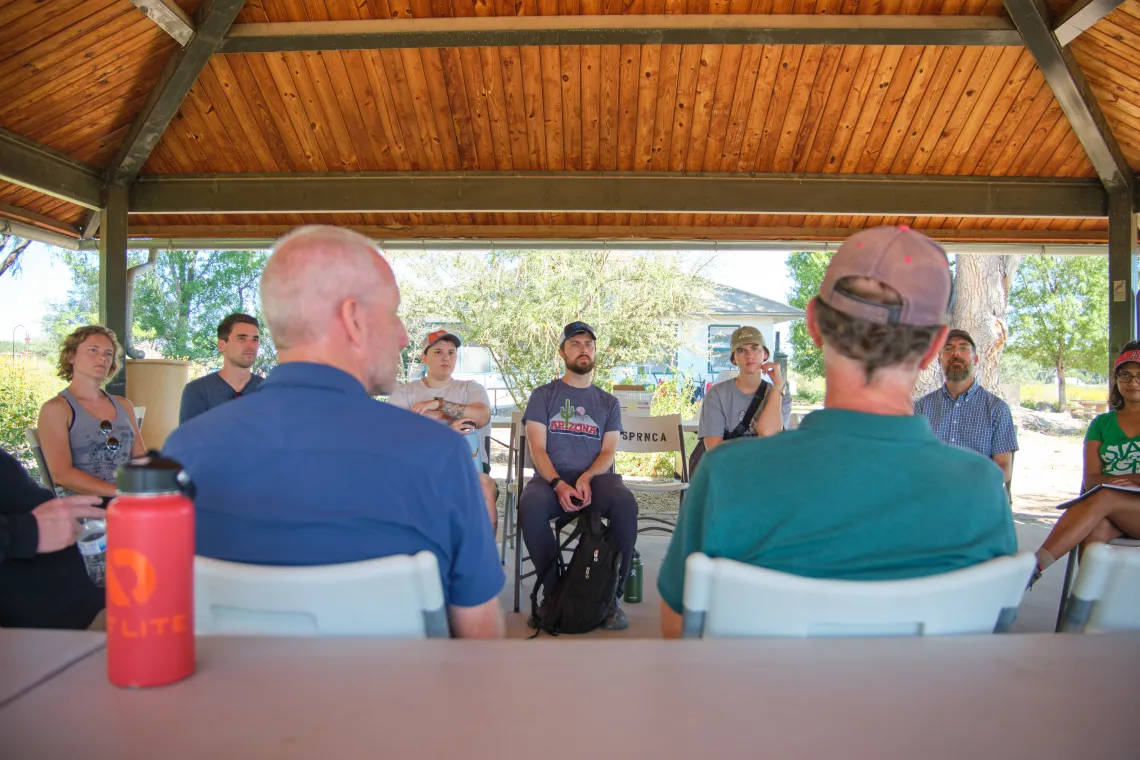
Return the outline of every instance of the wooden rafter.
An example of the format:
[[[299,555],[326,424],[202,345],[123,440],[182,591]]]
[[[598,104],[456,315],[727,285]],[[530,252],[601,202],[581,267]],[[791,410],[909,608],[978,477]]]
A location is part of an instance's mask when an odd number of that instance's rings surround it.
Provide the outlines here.
[[[172,0],[129,0],[141,11],[178,42],[181,46],[185,47],[193,36],[195,31],[192,19]]]
[[[205,0],[199,8],[196,32],[185,48],[176,52],[138,114],[108,171],[108,182],[120,185],[129,184],[137,176],[199,75],[217,49],[246,0]]]
[[[369,212],[487,212],[740,213],[802,213],[976,216],[1088,217],[1105,215],[1106,202],[1103,190],[1096,181],[896,175],[840,175],[627,173],[617,172],[439,172],[358,172],[315,174],[247,174],[143,176],[131,189],[130,213],[272,213]]]
[[[1017,46],[1022,42],[1009,20],[995,17],[943,16],[732,15],[696,15],[532,16],[460,17],[382,20],[250,23],[233,26],[220,47],[220,53],[261,53],[290,51],[489,47],[555,45],[695,44],[765,44]]]
[[[1050,13],[1043,0],[1003,0],[1005,7],[1036,61],[1102,182],[1110,192],[1120,190],[1132,196],[1133,172],[1122,152],[1078,64],[1070,51],[1062,47],[1054,33],[1050,20]]]

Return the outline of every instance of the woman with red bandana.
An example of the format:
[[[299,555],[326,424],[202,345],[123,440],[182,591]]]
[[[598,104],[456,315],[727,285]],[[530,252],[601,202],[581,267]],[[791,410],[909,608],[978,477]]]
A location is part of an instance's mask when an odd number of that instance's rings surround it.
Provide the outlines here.
[[[1100,484],[1140,487],[1140,341],[1125,346],[1115,361],[1109,400],[1111,411],[1095,417],[1086,433],[1082,494]],[[1043,571],[1078,545],[1084,548],[1093,543],[1104,543],[1123,536],[1140,538],[1140,494],[1104,489],[1069,508],[1057,522],[1043,545],[1036,553],[1038,565],[1030,585],[1038,579]]]

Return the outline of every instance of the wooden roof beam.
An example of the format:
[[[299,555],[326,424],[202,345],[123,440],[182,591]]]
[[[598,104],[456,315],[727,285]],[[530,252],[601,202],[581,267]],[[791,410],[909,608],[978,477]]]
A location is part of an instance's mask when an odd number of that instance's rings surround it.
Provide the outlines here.
[[[92,209],[100,208],[103,191],[103,181],[98,169],[47,147],[28,140],[0,127],[0,180],[16,184]]]
[[[219,47],[219,53],[255,53],[330,50],[561,45],[699,44],[1021,46],[1022,39],[1008,19],[996,17],[942,16],[738,15],[693,15],[555,16],[511,16],[236,24]]]
[[[1057,19],[1054,25],[1054,35],[1061,46],[1067,46],[1081,34],[1117,8],[1125,0],[1078,0]]]
[[[1107,211],[1106,193],[1096,180],[1063,179],[955,177],[908,175],[698,174],[654,172],[626,173],[618,172],[353,172],[349,173],[166,175],[140,177],[131,190],[129,213],[144,214],[379,212],[387,213],[424,212],[737,213],[1053,217],[1103,217]]]
[[[195,31],[194,24],[190,17],[172,0],[129,0],[134,5],[179,43],[184,48],[193,36]]]
[[[1133,173],[1116,140],[1078,64],[1070,51],[1062,46],[1053,32],[1049,11],[1042,0],[1003,0],[1006,9],[1036,61],[1102,182],[1110,192],[1123,190],[1132,195]]]
[[[210,57],[215,53],[246,0],[204,0],[197,12],[197,27],[194,35],[183,49],[176,51],[134,121],[108,171],[107,177],[109,184],[124,185],[132,182],[145,163]]]
[[[49,228],[54,231],[69,233],[75,236],[79,236],[80,232],[75,226],[33,211],[4,203],[0,203],[0,214],[9,216],[15,221],[41,225]]]

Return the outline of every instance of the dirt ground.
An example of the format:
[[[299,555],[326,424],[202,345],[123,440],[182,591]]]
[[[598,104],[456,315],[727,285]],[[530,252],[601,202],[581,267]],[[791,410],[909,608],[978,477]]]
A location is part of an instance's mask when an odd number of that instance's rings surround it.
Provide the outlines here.
[[[1013,504],[1016,510],[1053,512],[1055,506],[1078,495],[1082,477],[1083,461],[1083,439],[1078,436],[1053,436],[1023,429],[1018,432],[1019,450],[1016,455],[1012,484]]]
[[[1048,435],[1021,427],[1018,432],[1019,450],[1016,455],[1012,486],[1014,511],[1038,512],[1053,516],[1055,505],[1077,496],[1082,474],[1083,443],[1081,437],[1076,435]],[[637,493],[640,510],[643,514],[676,515],[678,500],[676,494],[651,494]],[[506,452],[496,452],[493,447],[493,476],[499,484],[501,493],[505,491],[504,487]],[[504,508],[504,498],[501,494],[499,504],[500,510]]]

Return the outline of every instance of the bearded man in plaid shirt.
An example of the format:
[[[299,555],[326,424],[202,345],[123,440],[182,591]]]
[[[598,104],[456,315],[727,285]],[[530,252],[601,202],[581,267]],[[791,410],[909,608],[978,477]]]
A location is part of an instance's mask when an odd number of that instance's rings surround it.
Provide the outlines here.
[[[966,330],[950,330],[940,357],[940,363],[945,379],[944,386],[916,400],[914,412],[927,418],[935,435],[943,442],[950,445],[973,450],[991,459],[1002,469],[1006,484],[1010,482],[1012,476],[1013,452],[1018,450],[1017,436],[1008,404],[978,384],[975,377],[977,359],[976,344]]]

